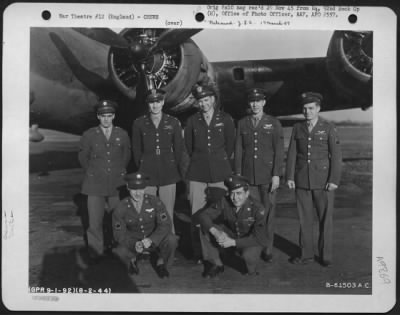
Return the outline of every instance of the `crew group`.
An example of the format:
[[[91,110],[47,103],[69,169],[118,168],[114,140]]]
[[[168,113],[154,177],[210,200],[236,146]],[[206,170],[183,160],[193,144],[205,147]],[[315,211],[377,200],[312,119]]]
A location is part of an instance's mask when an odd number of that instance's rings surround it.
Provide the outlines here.
[[[130,273],[139,273],[137,258],[144,253],[150,253],[156,258],[155,269],[160,278],[169,276],[168,266],[172,263],[177,243],[173,221],[176,190],[176,183],[182,179],[187,180],[192,217],[192,237],[198,231],[201,245],[193,243],[193,251],[196,258],[202,258],[204,265],[203,276],[212,278],[225,270],[220,256],[221,252],[243,258],[246,267],[245,274],[256,275],[260,257],[267,262],[272,262],[276,196],[284,157],[283,131],[279,120],[264,113],[266,97],[261,89],[251,89],[247,95],[251,114],[238,121],[237,130],[230,115],[220,110],[217,105],[217,95],[212,85],[196,85],[192,92],[198,103],[200,111],[189,118],[183,132],[180,123],[177,119],[162,112],[165,93],[161,90],[150,90],[146,99],[150,113],[134,120],[131,141],[126,131],[113,125],[116,107],[114,102],[106,100],[100,102],[97,107],[97,114],[100,124],[84,133],[81,139],[79,157],[80,162],[85,171],[81,192],[88,196],[89,227],[87,233],[89,255],[94,263],[104,255],[103,220],[105,211],[112,211],[113,234],[116,244],[111,252],[126,263]],[[341,150],[336,128],[318,115],[323,97],[319,93],[307,92],[300,95],[305,121],[294,125],[289,145],[286,168],[286,178],[288,187],[295,190],[300,223],[300,238],[301,256],[290,259],[293,264],[306,264],[314,260],[313,239],[313,210],[315,206],[319,220],[318,261],[324,267],[332,266],[332,223],[334,191],[338,186],[341,170]],[[186,174],[182,174],[181,162],[185,148],[190,160]],[[139,172],[126,175],[126,168],[132,156]],[[120,201],[118,187],[126,185],[130,195]],[[210,191],[223,191],[219,198],[210,201]]]

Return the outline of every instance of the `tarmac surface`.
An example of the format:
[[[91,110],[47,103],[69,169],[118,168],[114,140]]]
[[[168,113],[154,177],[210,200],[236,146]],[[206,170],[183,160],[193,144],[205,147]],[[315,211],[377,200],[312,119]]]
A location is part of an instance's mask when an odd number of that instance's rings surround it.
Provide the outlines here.
[[[83,172],[79,167],[76,154],[79,137],[49,134],[43,143],[30,143],[30,168],[29,267],[29,283],[30,287],[59,288],[82,288],[86,290],[106,290],[115,293],[192,293],[319,294],[372,294],[372,126],[339,128],[344,157],[341,187],[336,191],[334,222],[334,265],[330,268],[325,268],[315,262],[304,266],[294,265],[289,262],[290,258],[299,254],[298,240],[299,226],[294,194],[282,182],[278,195],[273,263],[267,263],[260,260],[258,277],[243,276],[237,265],[225,267],[225,272],[214,279],[202,279],[203,266],[190,258],[189,241],[189,209],[184,190],[178,188],[175,222],[177,231],[180,235],[179,247],[168,279],[159,279],[148,260],[139,261],[140,274],[133,276],[129,275],[123,265],[117,259],[107,259],[96,265],[88,265],[84,248],[84,232],[79,207],[85,201],[79,193]],[[291,128],[285,128],[285,147],[289,138]],[[318,228],[315,224],[315,234]]]

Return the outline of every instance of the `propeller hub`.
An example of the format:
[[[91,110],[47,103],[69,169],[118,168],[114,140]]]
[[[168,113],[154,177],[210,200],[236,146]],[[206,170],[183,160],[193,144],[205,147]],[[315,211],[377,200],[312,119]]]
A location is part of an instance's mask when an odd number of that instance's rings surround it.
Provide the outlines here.
[[[130,50],[132,54],[135,59],[140,60],[144,59],[148,53],[148,47],[145,45],[139,42],[133,43],[135,44],[130,45]]]

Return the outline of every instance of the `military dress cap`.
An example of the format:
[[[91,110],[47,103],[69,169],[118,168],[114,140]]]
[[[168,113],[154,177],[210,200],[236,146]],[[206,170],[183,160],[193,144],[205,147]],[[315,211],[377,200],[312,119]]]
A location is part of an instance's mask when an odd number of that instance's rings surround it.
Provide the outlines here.
[[[193,87],[192,92],[193,96],[198,100],[205,97],[210,96],[215,96],[216,94],[215,90],[213,86],[209,84],[199,85],[197,84]]]
[[[143,189],[147,186],[148,178],[147,176],[142,173],[138,172],[134,173],[133,173],[125,175],[124,178],[126,182],[129,189]]]
[[[248,101],[257,101],[262,100],[266,98],[265,93],[265,91],[261,89],[257,88],[253,88],[249,90],[248,91]]]
[[[165,91],[164,91],[160,89],[152,89],[150,90],[149,90],[146,96],[146,102],[148,103],[153,102],[157,102],[163,100],[164,100],[165,95]]]
[[[320,93],[312,92],[306,92],[301,94],[301,105],[306,105],[304,104],[312,103],[317,102],[315,103],[321,104],[321,103],[323,99],[322,95]]]
[[[249,186],[249,181],[246,177],[239,175],[232,175],[228,177],[224,182],[225,185],[228,189],[230,191],[243,187]]]
[[[115,113],[117,106],[118,105],[114,102],[109,100],[101,100],[96,106],[96,108],[97,114],[114,113]]]

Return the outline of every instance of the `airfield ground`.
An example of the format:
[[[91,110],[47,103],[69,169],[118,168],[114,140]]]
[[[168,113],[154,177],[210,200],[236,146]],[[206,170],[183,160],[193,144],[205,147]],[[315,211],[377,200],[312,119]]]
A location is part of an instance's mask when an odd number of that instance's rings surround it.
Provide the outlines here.
[[[179,208],[178,215],[175,219],[182,235],[174,264],[170,269],[171,276],[167,279],[159,279],[148,261],[140,261],[140,274],[136,276],[129,276],[119,261],[107,260],[97,265],[89,266],[86,261],[83,246],[83,230],[80,217],[75,204],[83,174],[77,161],[77,137],[68,137],[49,134],[43,143],[30,143],[29,240],[29,285],[48,288],[109,288],[114,293],[256,293],[269,294],[273,293],[314,294],[371,294],[372,290],[372,126],[367,126],[339,127],[344,159],[341,185],[336,194],[334,220],[334,264],[332,268],[325,268],[316,263],[305,266],[292,265],[288,261],[290,257],[298,253],[298,219],[293,192],[288,190],[283,183],[280,188],[277,209],[277,221],[274,248],[274,261],[269,264],[260,261],[260,273],[258,277],[247,278],[233,268],[226,267],[224,273],[217,278],[206,280],[201,277],[203,267],[187,258],[186,247],[188,225],[186,221],[189,213],[183,194],[178,197]],[[357,288],[337,287],[342,283],[355,283]],[[289,138],[291,128],[285,128],[285,140]]]

